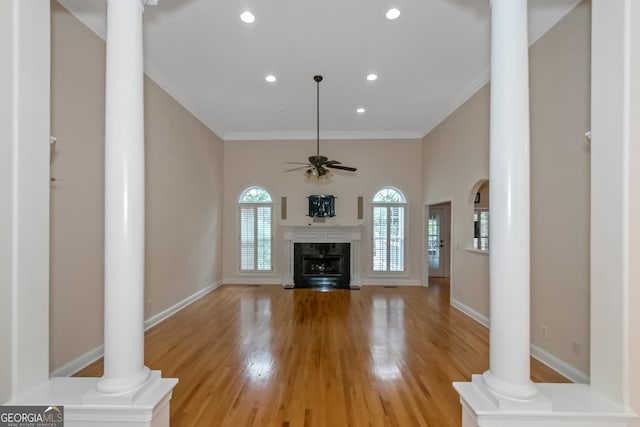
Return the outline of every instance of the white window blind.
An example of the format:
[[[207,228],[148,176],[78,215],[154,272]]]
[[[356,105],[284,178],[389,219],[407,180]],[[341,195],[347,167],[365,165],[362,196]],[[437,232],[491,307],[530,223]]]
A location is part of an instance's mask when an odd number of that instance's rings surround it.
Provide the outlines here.
[[[258,270],[260,271],[271,270],[271,251],[272,241],[271,214],[272,210],[271,206],[264,206],[250,205],[240,207],[240,270]]]
[[[389,251],[390,255],[389,260],[389,271],[404,271],[404,214],[405,208],[396,206],[397,207],[389,207]]]
[[[272,210],[271,197],[267,191],[259,187],[251,187],[244,191],[239,201],[240,205],[239,213],[240,219],[240,270],[245,271],[267,271],[272,269],[272,260],[271,256],[272,246]]]
[[[387,225],[388,211],[387,207],[373,207],[373,271],[386,271],[388,262],[388,229]]]
[[[372,270],[378,272],[400,272],[405,271],[404,257],[405,253],[405,199],[403,194],[397,189],[390,187],[385,187],[374,196],[372,214]]]
[[[255,226],[256,212],[255,207],[251,206],[252,207],[241,207],[240,212],[241,227],[240,236],[241,243],[240,256],[240,270],[255,270],[255,250],[256,246],[255,237]]]
[[[256,229],[257,251],[256,255],[257,263],[257,269],[262,271],[267,270],[271,270],[271,245],[272,241],[271,230],[271,206],[261,206],[257,208],[257,213],[256,220],[257,224]]]
[[[489,250],[489,210],[478,210],[477,208],[474,212],[474,240],[473,245],[474,249],[477,249],[485,251]]]

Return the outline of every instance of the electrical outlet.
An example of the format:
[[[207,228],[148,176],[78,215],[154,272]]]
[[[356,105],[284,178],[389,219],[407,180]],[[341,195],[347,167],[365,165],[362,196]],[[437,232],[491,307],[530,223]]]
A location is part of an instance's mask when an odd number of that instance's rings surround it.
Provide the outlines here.
[[[541,325],[540,328],[540,334],[542,338],[548,338],[548,327],[545,325]]]
[[[573,353],[577,356],[580,356],[582,352],[582,344],[577,340],[573,340],[572,343],[572,349]]]

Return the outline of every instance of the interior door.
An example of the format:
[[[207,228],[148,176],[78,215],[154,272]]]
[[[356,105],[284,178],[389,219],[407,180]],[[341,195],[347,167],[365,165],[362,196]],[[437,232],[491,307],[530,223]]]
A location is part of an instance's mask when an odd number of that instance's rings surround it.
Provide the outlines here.
[[[426,240],[428,269],[430,277],[449,277],[449,271],[450,219],[450,204],[445,205],[428,206],[428,211],[426,228],[427,232]]]

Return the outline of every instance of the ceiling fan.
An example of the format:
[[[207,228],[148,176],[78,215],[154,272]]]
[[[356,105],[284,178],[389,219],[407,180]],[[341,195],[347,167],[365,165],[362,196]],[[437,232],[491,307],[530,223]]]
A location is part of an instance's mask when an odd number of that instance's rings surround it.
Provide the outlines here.
[[[308,162],[287,162],[285,163],[304,165],[287,170],[284,172],[289,172],[306,168],[308,170],[304,173],[308,178],[327,179],[332,175],[330,169],[336,169],[354,172],[358,169],[356,168],[342,165],[338,160],[330,160],[325,156],[320,155],[319,150],[319,84],[324,78],[320,75],[315,75],[313,78],[317,85],[317,133],[316,144],[317,148],[316,155],[313,155],[308,158]]]

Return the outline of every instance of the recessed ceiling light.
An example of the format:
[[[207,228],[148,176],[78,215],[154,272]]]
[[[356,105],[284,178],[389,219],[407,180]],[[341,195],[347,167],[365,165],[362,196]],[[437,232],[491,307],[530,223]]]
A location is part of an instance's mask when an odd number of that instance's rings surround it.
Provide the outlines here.
[[[376,74],[372,73],[368,75],[367,75],[366,79],[369,81],[374,81],[379,77]]]
[[[399,17],[400,16],[400,12],[398,9],[394,8],[390,9],[389,9],[386,14],[386,18],[390,20],[393,20]]]
[[[241,20],[246,23],[253,23],[255,20],[255,16],[250,12],[246,11],[241,14],[240,17]]]
[[[266,81],[270,83],[276,82],[277,79],[276,78],[274,75],[267,75],[265,78]]]
[[[365,108],[359,107],[361,108],[357,108],[356,112],[360,114],[364,113],[366,111]]]

